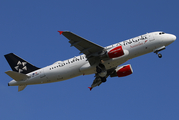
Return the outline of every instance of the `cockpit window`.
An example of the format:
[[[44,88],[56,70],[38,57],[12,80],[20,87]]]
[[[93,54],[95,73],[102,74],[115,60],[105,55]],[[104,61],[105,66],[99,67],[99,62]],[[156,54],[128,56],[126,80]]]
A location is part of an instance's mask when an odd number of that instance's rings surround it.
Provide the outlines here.
[[[166,34],[164,32],[160,32],[159,35]]]

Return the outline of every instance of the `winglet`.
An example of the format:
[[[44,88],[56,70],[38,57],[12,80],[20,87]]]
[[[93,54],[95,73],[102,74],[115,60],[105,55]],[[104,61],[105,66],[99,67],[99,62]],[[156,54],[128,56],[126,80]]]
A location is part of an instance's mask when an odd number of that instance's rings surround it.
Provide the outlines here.
[[[62,31],[58,31],[60,35],[64,32]]]
[[[90,90],[91,92],[92,88],[92,87],[88,87]]]

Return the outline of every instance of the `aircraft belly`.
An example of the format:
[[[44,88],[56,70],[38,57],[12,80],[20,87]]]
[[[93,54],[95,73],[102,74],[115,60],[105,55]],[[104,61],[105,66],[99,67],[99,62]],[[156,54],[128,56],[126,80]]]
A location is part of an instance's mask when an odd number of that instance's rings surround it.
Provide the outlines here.
[[[56,70],[51,70],[51,71],[47,73],[48,81],[51,82],[63,81],[77,76],[82,75],[82,74],[79,70],[79,69],[78,65],[74,65],[72,66],[68,65],[61,68],[57,68]]]
[[[124,57],[112,59],[104,62],[104,64],[106,68],[106,69],[110,69],[115,67],[124,63],[128,60],[128,56],[124,56]]]
[[[69,68],[68,69],[62,76],[63,76],[63,80],[66,80],[77,76],[81,75],[81,73],[78,68],[77,68],[74,66]]]
[[[81,67],[79,68],[81,69],[79,69],[82,74],[85,75],[92,74],[96,72],[96,65],[91,66],[89,63],[87,63]]]

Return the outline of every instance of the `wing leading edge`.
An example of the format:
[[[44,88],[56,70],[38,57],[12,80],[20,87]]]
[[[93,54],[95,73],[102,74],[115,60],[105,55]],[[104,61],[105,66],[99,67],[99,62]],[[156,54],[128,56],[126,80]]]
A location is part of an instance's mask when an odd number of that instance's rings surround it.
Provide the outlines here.
[[[97,61],[101,61],[100,60],[99,54],[105,49],[103,47],[87,40],[71,32],[67,31],[58,31],[59,33],[63,35],[68,39],[69,39],[69,43],[71,44],[71,48],[73,46],[77,48],[80,52],[80,54],[82,53],[86,55],[86,57],[90,64],[91,65],[95,64]]]

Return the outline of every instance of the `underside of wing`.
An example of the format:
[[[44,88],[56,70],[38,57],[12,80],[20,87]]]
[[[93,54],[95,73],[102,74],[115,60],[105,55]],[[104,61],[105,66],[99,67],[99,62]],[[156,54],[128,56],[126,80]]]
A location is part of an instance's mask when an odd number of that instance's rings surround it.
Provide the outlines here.
[[[97,75],[96,73],[95,78],[91,86],[92,87],[87,87],[91,90],[95,87],[101,85],[101,83],[106,82],[107,77],[113,73],[116,68],[115,66],[114,68],[112,68],[108,70],[107,71],[107,75],[104,77],[100,77],[98,73]]]
[[[98,45],[83,38],[71,32],[67,31],[61,32],[63,31],[58,31],[59,33],[63,35],[68,39],[69,39],[69,43],[71,44],[71,48],[73,46],[77,48],[80,52],[80,54],[83,53],[87,56],[86,57],[88,60],[90,64],[91,65],[95,64],[96,61],[100,60],[99,55],[103,50],[104,49],[103,47]]]

